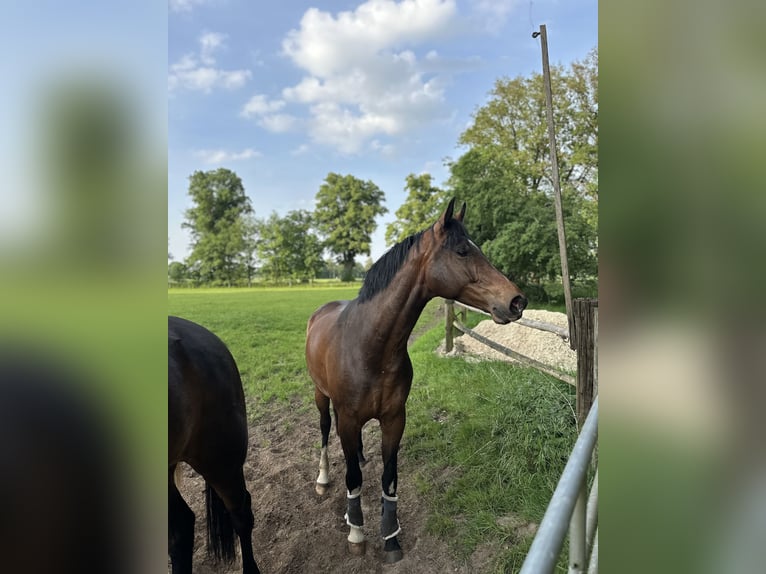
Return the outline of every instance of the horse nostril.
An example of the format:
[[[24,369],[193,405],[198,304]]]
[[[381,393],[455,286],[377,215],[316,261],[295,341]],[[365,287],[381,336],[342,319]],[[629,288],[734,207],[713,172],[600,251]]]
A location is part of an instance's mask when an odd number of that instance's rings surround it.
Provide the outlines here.
[[[511,310],[519,314],[521,314],[526,307],[528,302],[527,298],[522,295],[517,295],[512,299],[511,304]]]

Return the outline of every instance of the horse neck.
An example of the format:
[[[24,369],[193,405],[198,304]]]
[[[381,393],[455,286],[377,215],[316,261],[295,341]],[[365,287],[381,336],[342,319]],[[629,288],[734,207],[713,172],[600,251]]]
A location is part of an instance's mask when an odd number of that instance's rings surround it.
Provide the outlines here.
[[[418,264],[410,260],[397,274],[389,286],[366,304],[377,306],[377,316],[370,324],[372,336],[378,339],[382,333],[385,337],[386,350],[393,353],[406,351],[408,339],[425,306],[432,297],[427,290]]]

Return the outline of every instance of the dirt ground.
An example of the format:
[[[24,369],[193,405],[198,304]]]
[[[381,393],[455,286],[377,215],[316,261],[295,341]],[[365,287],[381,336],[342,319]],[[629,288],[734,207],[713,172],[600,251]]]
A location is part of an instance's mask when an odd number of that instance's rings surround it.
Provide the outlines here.
[[[364,481],[362,498],[367,544],[366,555],[359,557],[349,554],[346,541],[348,530],[343,517],[346,507],[343,454],[333,428],[329,446],[331,486],[328,493],[321,497],[314,490],[319,460],[318,413],[284,409],[260,420],[250,428],[250,447],[244,469],[247,485],[252,495],[255,524],[253,535],[255,558],[263,573],[378,573],[395,574],[478,573],[486,570],[493,556],[491,548],[480,546],[467,562],[451,556],[448,545],[425,532],[425,503],[419,500],[405,450],[400,453],[398,518],[403,529],[399,539],[404,552],[404,559],[393,565],[382,564],[383,543],[379,536],[380,516],[380,478],[383,466],[380,455],[380,432],[376,420],[365,425],[363,437],[368,462],[363,469]],[[239,557],[232,566],[216,566],[205,554],[205,535],[204,481],[189,466],[182,465],[180,490],[196,515],[194,571],[198,574],[217,574],[242,572]]]

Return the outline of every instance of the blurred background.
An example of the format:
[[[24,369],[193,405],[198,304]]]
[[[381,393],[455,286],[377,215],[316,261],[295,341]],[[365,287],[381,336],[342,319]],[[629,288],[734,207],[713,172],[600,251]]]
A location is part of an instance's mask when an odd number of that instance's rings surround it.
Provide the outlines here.
[[[764,41],[759,28],[766,15],[766,5],[754,2],[651,2],[602,2],[600,9],[601,118],[600,303],[602,318],[600,357],[601,388],[600,458],[604,488],[600,515],[601,563],[608,572],[761,572],[766,564],[766,459],[764,450],[766,349],[763,263],[766,259],[766,191],[763,162],[766,140]]]
[[[166,327],[165,264],[166,238],[166,4],[144,1],[35,1],[3,3],[0,19],[0,70],[3,80],[0,103],[0,286],[0,485],[9,504],[0,518],[0,570],[12,572],[148,572],[166,566],[166,409],[164,335]]]
[[[0,22],[0,66],[4,88],[0,93],[0,159],[4,181],[0,191],[0,486],[9,496],[0,521],[2,570],[33,572],[148,572],[166,567],[165,420],[166,213],[167,5],[143,0],[105,2],[4,2]],[[763,159],[766,148],[766,72],[761,24],[766,20],[766,4],[753,2],[603,2],[600,13],[601,147],[600,275],[602,414],[600,429],[601,492],[600,535],[601,564],[605,572],[761,572],[766,561],[766,465],[764,412],[766,211]]]

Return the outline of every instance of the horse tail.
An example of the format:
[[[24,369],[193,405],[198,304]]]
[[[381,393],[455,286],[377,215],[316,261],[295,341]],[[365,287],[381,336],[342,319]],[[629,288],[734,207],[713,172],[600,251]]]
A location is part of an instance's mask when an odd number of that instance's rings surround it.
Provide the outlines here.
[[[222,500],[213,488],[206,482],[207,539],[207,548],[208,554],[214,556],[216,561],[229,563],[235,559],[235,533],[231,517]]]

